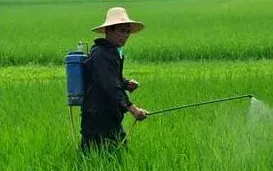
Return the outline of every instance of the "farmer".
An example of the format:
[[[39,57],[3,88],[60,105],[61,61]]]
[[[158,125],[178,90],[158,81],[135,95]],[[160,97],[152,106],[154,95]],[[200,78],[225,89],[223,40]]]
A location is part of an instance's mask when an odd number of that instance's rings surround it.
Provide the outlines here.
[[[138,120],[142,120],[146,118],[147,111],[138,107],[132,103],[126,93],[126,90],[133,92],[138,87],[138,83],[136,81],[123,78],[123,68],[124,56],[122,53],[121,49],[125,44],[130,34],[138,32],[144,28],[143,23],[130,20],[125,9],[119,7],[115,7],[108,10],[105,23],[92,29],[92,31],[105,34],[105,38],[95,39],[92,47],[88,55],[88,59],[84,61],[85,71],[85,94],[82,109],[81,131],[82,137],[81,146],[84,151],[89,149],[91,147],[95,147],[99,148],[106,144],[117,146],[126,136],[121,123],[124,117],[124,113],[128,111]]]

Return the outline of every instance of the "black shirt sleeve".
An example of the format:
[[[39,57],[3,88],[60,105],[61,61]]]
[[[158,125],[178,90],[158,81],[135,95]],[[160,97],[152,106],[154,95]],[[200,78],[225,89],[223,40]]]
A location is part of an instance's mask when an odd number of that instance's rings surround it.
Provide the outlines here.
[[[122,81],[123,87],[125,90],[129,90],[128,89],[129,80],[125,78],[123,78],[123,83]]]
[[[129,98],[125,91],[122,77],[120,80],[118,70],[119,68],[117,64],[116,66],[116,61],[112,58],[111,57],[113,56],[108,56],[102,52],[100,51],[102,50],[97,49],[92,55],[92,61],[90,67],[92,67],[92,71],[95,78],[109,98],[113,101],[113,103],[117,104],[123,108],[123,109],[127,110],[128,107],[132,105],[132,102],[130,102]]]

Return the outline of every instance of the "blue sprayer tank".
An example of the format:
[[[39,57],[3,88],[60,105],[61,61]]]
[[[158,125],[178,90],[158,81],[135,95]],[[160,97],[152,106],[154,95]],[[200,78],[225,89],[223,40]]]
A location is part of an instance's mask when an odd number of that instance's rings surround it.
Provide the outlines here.
[[[84,84],[83,67],[82,63],[87,57],[87,55],[78,47],[79,48],[75,51],[68,53],[68,55],[66,57],[66,67],[67,85],[68,106],[81,106],[83,101],[84,89]]]

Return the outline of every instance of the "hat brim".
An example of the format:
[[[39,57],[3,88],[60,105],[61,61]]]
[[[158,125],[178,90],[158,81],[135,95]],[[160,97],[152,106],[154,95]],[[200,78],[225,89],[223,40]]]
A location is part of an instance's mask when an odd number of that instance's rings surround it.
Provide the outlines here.
[[[105,27],[110,26],[121,24],[130,24],[130,33],[136,33],[140,31],[144,28],[144,23],[136,21],[130,20],[131,21],[127,21],[115,23],[110,23],[112,24],[105,23],[97,27],[93,28],[92,29],[93,32],[100,33],[105,33]]]

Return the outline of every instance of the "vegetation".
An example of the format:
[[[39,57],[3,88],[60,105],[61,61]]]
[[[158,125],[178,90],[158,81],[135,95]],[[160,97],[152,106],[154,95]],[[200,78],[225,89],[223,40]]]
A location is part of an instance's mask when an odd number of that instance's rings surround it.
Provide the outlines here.
[[[272,119],[261,122],[252,122],[249,112],[251,106],[249,99],[225,102],[186,109],[153,116],[144,121],[137,124],[132,130],[129,142],[129,151],[122,153],[123,163],[119,164],[115,158],[110,163],[106,154],[99,157],[96,153],[92,153],[91,157],[84,157],[76,148],[80,139],[79,129],[80,113],[79,109],[74,109],[74,126],[77,131],[76,142],[74,142],[71,133],[67,107],[65,74],[63,67],[23,66],[25,67],[8,67],[1,70],[0,77],[1,108],[0,113],[1,133],[0,144],[1,148],[0,157],[0,170],[139,170],[272,170],[273,159],[272,154]],[[127,63],[125,70],[126,78],[133,78],[141,82],[141,87],[134,93],[130,95],[133,102],[149,110],[150,112],[181,105],[226,97],[251,93],[268,104],[273,104],[272,87],[273,81],[272,61],[248,62],[217,62],[199,63],[187,61],[189,62],[166,64],[141,64]],[[133,122],[132,116],[128,114],[125,118],[124,126],[127,131]],[[253,114],[260,117],[257,113]]]
[[[168,1],[128,0],[124,1],[58,0],[0,0],[0,124],[0,170],[134,170],[232,170],[273,170],[272,116],[273,92],[272,43],[273,38],[272,9],[273,2],[269,0],[174,0]],[[145,22],[146,27],[143,32],[132,36],[125,48],[127,56],[124,76],[138,80],[141,85],[130,97],[133,102],[151,112],[172,107],[237,95],[252,94],[258,99],[259,105],[255,105],[251,99],[237,100],[184,109],[149,117],[144,121],[137,124],[132,130],[129,138],[128,151],[121,149],[121,159],[106,153],[100,154],[93,152],[87,157],[82,155],[78,148],[80,137],[80,108],[73,108],[76,133],[74,139],[71,133],[66,94],[66,80],[64,60],[67,53],[75,49],[78,41],[86,41],[91,45],[93,39],[102,36],[90,32],[91,28],[103,23],[106,10],[113,6],[122,6],[126,8],[132,19]],[[128,113],[124,121],[124,127],[128,132],[134,120]],[[249,110],[260,105],[261,113]]]
[[[272,56],[273,25],[271,21],[273,16],[271,7],[273,2],[268,0],[252,0],[248,1],[242,0],[233,1],[229,0],[168,1],[133,1],[125,2],[121,1],[111,2],[93,2],[67,3],[67,1],[59,0],[54,3],[44,4],[28,4],[24,5],[16,3],[4,4],[0,6],[1,16],[0,23],[1,21],[0,31],[2,34],[0,42],[0,65],[20,65],[29,63],[40,64],[63,64],[65,55],[76,48],[78,41],[86,41],[91,45],[94,38],[102,36],[91,32],[91,28],[103,23],[107,9],[113,6],[122,6],[126,8],[132,19],[142,21],[146,24],[146,28],[142,33],[132,36],[126,48],[128,59],[135,61],[151,61],[155,62],[166,61],[174,61],[183,59],[192,60],[209,60],[213,59],[222,60],[232,60],[237,59],[241,60],[271,58]],[[32,1],[31,2],[46,2],[46,1]],[[27,0],[22,0],[22,2],[30,2]],[[2,3],[6,1],[1,0]]]

